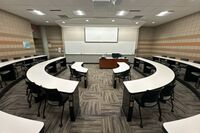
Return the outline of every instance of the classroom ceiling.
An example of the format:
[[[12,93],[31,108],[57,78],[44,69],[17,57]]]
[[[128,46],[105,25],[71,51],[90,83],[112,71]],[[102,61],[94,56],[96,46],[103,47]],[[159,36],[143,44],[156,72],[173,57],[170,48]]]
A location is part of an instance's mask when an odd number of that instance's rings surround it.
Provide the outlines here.
[[[86,25],[94,24],[117,25],[135,25],[136,22],[140,22],[140,24],[144,24],[146,26],[156,26],[185,16],[196,12],[200,11],[200,0],[107,0],[108,2],[93,2],[93,0],[0,0],[0,9],[4,10],[25,18],[29,20],[34,24],[43,25],[57,25],[55,24],[64,25],[77,25],[88,24]],[[42,11],[47,15],[41,16],[34,15],[27,11],[27,9],[36,9]],[[158,17],[155,15],[161,12],[166,10],[174,11],[174,13],[167,16],[162,17]],[[86,15],[82,16],[78,16],[73,14],[73,10],[80,10],[84,11]],[[117,11],[121,10],[128,11],[128,14],[124,16],[116,16]],[[59,11],[49,11],[51,10],[61,10]],[[89,22],[84,21],[88,18]],[[65,24],[62,23],[63,19],[65,22]],[[111,22],[114,18],[115,22]],[[49,20],[49,23],[44,22]],[[154,24],[151,22],[155,22]]]

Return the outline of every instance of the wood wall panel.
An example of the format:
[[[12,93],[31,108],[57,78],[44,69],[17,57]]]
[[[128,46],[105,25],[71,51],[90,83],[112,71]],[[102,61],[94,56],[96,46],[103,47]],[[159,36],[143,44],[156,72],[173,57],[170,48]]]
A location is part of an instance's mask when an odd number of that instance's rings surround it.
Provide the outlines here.
[[[196,13],[185,17],[165,24],[155,27],[150,28],[144,27],[140,28],[139,40],[138,47],[138,55],[152,56],[153,55],[160,55],[173,56],[179,58],[183,57],[192,60],[200,60],[200,12]]]
[[[15,15],[9,13],[4,11],[0,10],[0,18],[5,18],[0,20],[0,59],[4,58],[13,59],[13,57],[23,57],[27,55],[31,56],[35,54],[35,48],[32,33],[31,25],[29,21],[25,19]],[[23,46],[23,41],[28,41],[30,44],[31,49],[24,49]]]

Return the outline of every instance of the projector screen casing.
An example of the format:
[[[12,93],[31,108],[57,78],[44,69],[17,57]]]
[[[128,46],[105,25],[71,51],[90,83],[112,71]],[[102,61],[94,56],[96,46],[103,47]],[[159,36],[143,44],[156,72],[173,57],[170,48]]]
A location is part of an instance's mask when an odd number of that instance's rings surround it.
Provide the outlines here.
[[[85,27],[84,30],[84,38],[86,43],[117,43],[118,41],[118,33],[119,31],[118,27]]]

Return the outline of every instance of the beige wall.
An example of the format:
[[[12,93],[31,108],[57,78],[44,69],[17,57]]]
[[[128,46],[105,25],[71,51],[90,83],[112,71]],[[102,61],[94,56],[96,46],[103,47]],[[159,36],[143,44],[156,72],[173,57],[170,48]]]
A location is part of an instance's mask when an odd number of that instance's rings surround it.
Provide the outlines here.
[[[33,33],[33,37],[35,45],[35,50],[37,55],[45,54],[44,53],[44,52],[42,40],[41,35],[40,26],[32,25]]]
[[[61,48],[63,50],[64,48],[62,40],[62,34],[61,27],[59,26],[46,26],[45,29],[46,27],[46,32],[48,41],[49,49],[50,58],[55,57],[62,56],[65,54],[63,53],[58,52],[58,48]]]
[[[141,57],[151,56],[152,54],[152,49],[154,34],[154,30],[155,32],[154,28],[146,27],[142,27],[141,29],[140,27],[139,34],[138,43],[138,47],[136,51],[137,56],[143,56]]]
[[[141,54],[145,54],[149,52],[149,55],[162,55],[173,56],[178,58],[182,57],[191,59],[192,60],[200,60],[200,12],[193,14],[177,20],[158,26],[154,28],[153,27],[153,31],[143,27],[140,29],[139,40],[139,47],[143,49],[143,50],[138,53]],[[147,51],[144,51],[145,47]]]
[[[26,55],[34,55],[35,53],[35,49],[32,32],[31,25],[29,21],[17,16],[11,14],[7,12],[0,10],[0,51],[0,58],[7,58],[11,59],[14,57],[22,57]],[[31,48],[29,49],[24,49],[22,43],[23,41],[27,41],[30,42],[31,46]]]
[[[63,53],[58,53],[58,48],[61,48],[63,51],[62,35],[61,31],[61,27],[59,26],[45,26],[46,34],[47,36],[48,46],[50,58],[61,56],[65,55]],[[41,34],[40,26],[32,25],[32,28],[34,32],[33,33],[34,40],[35,44],[36,54],[44,54],[43,44]]]

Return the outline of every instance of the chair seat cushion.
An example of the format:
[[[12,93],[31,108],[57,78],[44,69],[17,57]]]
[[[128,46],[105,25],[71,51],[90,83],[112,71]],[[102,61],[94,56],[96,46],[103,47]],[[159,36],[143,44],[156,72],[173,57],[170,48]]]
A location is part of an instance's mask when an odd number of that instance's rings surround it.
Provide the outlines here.
[[[139,99],[137,98],[135,99],[138,104],[142,107],[152,107],[158,104],[156,103],[158,102],[147,102],[143,103],[139,97]]]
[[[9,71],[11,70],[4,70],[6,71],[1,71],[0,73],[1,75],[5,75],[11,72]]]
[[[171,96],[164,96],[163,95],[162,100],[166,100],[165,101],[170,99]]]
[[[200,76],[200,72],[191,72],[192,75],[199,77]]]

